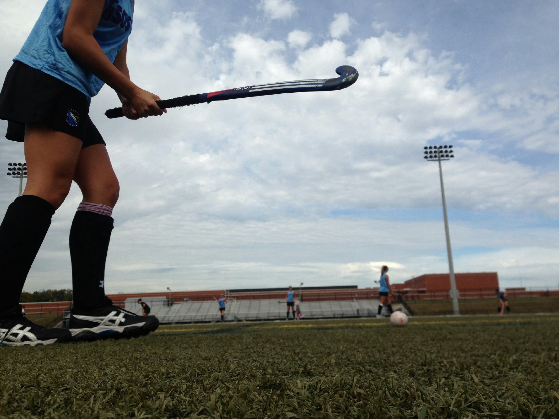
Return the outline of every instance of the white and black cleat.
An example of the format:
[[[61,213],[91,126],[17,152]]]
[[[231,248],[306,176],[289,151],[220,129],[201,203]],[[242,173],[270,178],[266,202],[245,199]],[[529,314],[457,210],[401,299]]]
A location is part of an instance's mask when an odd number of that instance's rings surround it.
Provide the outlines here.
[[[72,341],[72,335],[67,329],[55,328],[46,328],[35,324],[23,316],[18,316],[0,320],[0,346],[28,346],[47,345],[55,343],[62,343]]]
[[[133,338],[146,335],[156,330],[159,325],[159,320],[154,316],[140,316],[115,306],[103,306],[91,311],[84,312],[73,308],[69,322],[69,329],[74,340],[79,341],[83,340],[88,341],[103,339]]]

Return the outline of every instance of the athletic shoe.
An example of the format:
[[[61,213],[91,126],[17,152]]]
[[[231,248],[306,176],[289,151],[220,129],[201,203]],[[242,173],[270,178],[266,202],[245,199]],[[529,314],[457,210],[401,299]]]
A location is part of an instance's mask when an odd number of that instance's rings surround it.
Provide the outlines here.
[[[73,308],[71,314],[69,321],[69,328],[74,340],[94,340],[110,338],[116,339],[125,338],[133,338],[146,335],[158,328],[159,324],[159,320],[154,316],[139,316],[133,313],[115,306],[103,306],[91,311],[83,312]]]
[[[20,316],[9,317],[0,321],[0,346],[26,346],[47,345],[59,342],[61,343],[70,341],[72,337],[71,333],[66,329],[56,328],[49,329],[33,323],[25,317],[20,315]]]

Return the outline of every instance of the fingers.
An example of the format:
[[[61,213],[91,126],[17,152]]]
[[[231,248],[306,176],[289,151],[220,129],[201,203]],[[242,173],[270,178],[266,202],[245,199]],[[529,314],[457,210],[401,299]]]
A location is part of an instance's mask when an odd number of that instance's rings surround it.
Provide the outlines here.
[[[160,116],[168,110],[159,108],[156,102],[161,100],[160,97],[145,90],[139,89],[138,93],[131,99],[130,104],[131,104],[130,111],[124,111],[124,106],[123,109],[124,114],[131,119],[145,118],[151,116]]]
[[[140,118],[146,118],[150,116],[160,116],[163,112],[158,106],[155,99],[149,103],[144,103],[138,106],[135,106],[134,109],[139,119]]]
[[[132,106],[128,104],[124,104],[122,108],[124,116],[129,119],[134,120],[136,120],[140,118],[139,114],[137,112]]]
[[[157,103],[154,103],[156,108],[154,109],[156,112],[156,113],[152,115],[155,115],[159,116],[162,115],[163,113],[167,113],[167,109],[165,108],[160,108]],[[159,96],[153,94],[155,102],[158,102],[162,100]]]
[[[157,95],[152,95],[152,101],[149,105],[148,111],[146,117],[149,116],[159,116],[163,114],[163,112],[159,107],[156,102],[161,100],[159,96]]]

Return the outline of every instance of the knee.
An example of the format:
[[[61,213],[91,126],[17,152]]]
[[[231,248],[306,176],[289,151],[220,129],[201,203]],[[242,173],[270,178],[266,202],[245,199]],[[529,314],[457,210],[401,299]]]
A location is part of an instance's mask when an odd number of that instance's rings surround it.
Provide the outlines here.
[[[50,203],[56,211],[60,207],[68,195],[70,190],[71,182],[67,182],[63,180],[58,181],[49,183],[49,184],[33,182],[28,182],[23,193],[25,195],[31,195],[39,197]]]
[[[118,200],[119,196],[120,186],[117,177],[110,177],[93,183],[85,184],[80,184],[78,183],[82,191],[84,201],[87,202],[105,205],[114,208]]]
[[[55,209],[58,209],[62,204],[68,195],[70,190],[71,184],[71,179],[62,177],[52,184],[44,191],[45,195],[45,199],[51,203]]]
[[[69,192],[69,188],[65,189],[64,187],[59,189],[49,191],[42,196],[39,196],[48,201],[56,210],[60,207],[66,198]]]
[[[114,207],[118,201],[120,189],[120,185],[118,179],[115,177],[113,181],[107,183],[105,187],[105,193],[106,199],[109,204],[109,206]]]

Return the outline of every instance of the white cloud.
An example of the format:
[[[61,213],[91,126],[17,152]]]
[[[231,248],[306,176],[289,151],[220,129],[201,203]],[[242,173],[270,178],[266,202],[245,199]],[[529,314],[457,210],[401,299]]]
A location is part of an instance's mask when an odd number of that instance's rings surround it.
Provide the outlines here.
[[[311,40],[312,36],[310,33],[298,30],[293,30],[295,31],[290,32],[288,36],[288,43],[291,48],[304,48],[308,43]]]
[[[0,18],[2,22],[2,30],[4,34],[10,34],[2,37],[0,52],[0,75],[4,75],[12,63],[12,59],[17,55],[33,26],[41,11],[45,3],[34,0],[21,0],[23,1],[12,2],[4,1],[0,3]]]
[[[526,247],[507,248],[503,249],[476,255],[471,255],[466,258],[460,258],[457,262],[461,265],[467,265],[473,271],[478,271],[487,269],[487,267],[493,267],[492,271],[498,272],[501,284],[508,287],[546,288],[546,286],[552,288],[556,288],[558,284],[557,275],[553,279],[549,277],[549,271],[556,271],[559,261],[557,249],[541,247]]]
[[[297,8],[291,0],[261,0],[259,7],[264,10],[267,16],[271,19],[280,19],[284,20],[289,19],[297,12]]]
[[[334,38],[340,38],[351,33],[350,28],[352,23],[352,19],[350,17],[347,13],[339,13],[334,15],[334,20],[330,26],[330,35]]]
[[[248,84],[256,84],[256,77],[271,77],[270,82],[278,81],[282,81],[281,77],[284,77],[289,71],[284,56],[284,52],[286,48],[283,42],[272,40],[264,40],[260,38],[246,34],[238,34],[230,40],[229,45],[233,52],[233,64],[235,73],[246,75]]]

